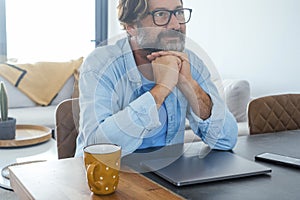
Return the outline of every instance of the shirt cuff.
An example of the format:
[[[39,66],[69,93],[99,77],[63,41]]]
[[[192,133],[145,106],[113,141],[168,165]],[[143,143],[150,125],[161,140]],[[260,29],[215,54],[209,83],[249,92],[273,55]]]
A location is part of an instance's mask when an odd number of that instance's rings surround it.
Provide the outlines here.
[[[195,121],[199,124],[204,125],[208,125],[210,122],[210,116],[208,119],[204,120],[199,117],[193,112],[192,108],[190,108],[190,112]]]
[[[134,121],[141,124],[144,127],[148,130],[151,130],[159,126],[160,126],[159,115],[156,103],[153,97],[150,92],[146,92],[134,101],[129,105],[131,109],[133,115],[130,116],[132,116]]]

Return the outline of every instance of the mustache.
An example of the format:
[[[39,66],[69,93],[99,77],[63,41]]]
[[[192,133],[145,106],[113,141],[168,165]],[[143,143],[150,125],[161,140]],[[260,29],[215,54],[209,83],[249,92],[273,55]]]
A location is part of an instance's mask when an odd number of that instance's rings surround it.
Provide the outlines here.
[[[161,32],[158,36],[158,38],[169,37],[173,37],[184,38],[185,36],[185,34],[179,30],[168,30]]]

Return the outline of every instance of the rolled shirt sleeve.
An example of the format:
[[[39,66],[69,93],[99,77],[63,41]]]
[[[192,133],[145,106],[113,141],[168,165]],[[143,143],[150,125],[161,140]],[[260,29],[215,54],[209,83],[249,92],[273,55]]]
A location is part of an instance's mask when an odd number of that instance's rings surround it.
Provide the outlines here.
[[[230,112],[227,107],[225,103],[219,94],[217,88],[213,83],[210,78],[210,74],[207,68],[200,59],[190,52],[190,60],[192,68],[191,70],[194,78],[202,88],[210,97],[212,101],[212,108],[211,115],[207,120],[203,120],[196,115],[191,108],[187,108],[187,116],[190,122],[190,125],[193,131],[206,143],[213,149],[226,150],[232,149],[235,145],[237,140],[237,123],[234,117]]]

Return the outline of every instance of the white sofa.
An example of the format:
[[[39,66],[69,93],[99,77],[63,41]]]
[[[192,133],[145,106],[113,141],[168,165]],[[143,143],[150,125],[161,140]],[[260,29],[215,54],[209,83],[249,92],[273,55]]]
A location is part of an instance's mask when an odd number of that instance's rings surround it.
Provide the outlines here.
[[[9,101],[9,116],[17,118],[17,124],[26,124],[43,125],[55,129],[55,110],[57,105],[63,100],[71,98],[73,93],[74,81],[74,76],[70,77],[56,97],[49,106],[39,106],[37,105],[10,83],[0,76],[0,81],[4,81],[7,89]],[[238,123],[239,131],[239,135],[246,135],[250,132],[248,131],[247,118],[247,105],[250,99],[250,87],[248,81],[244,80],[239,80],[235,79],[231,80],[226,79],[226,80],[221,81],[221,85],[223,86],[224,90],[219,86],[218,88],[220,92],[224,91],[223,96],[229,109],[235,117]]]
[[[235,117],[238,123],[238,134],[239,136],[244,135],[249,135],[248,120],[247,112],[248,104],[251,100],[250,95],[250,86],[249,82],[245,80],[230,79],[226,79],[222,81],[223,83],[224,90],[225,96],[225,101],[229,109]]]
[[[17,119],[17,124],[22,124],[43,125],[53,129],[55,128],[55,119],[54,115],[56,107],[62,100],[68,99],[72,97],[73,91],[74,82],[75,78],[72,76],[69,78],[63,87],[49,106],[39,106],[25,95],[25,94],[20,91],[9,82],[0,76],[0,81],[4,81],[7,90],[9,102],[8,104],[9,108],[8,115]]]

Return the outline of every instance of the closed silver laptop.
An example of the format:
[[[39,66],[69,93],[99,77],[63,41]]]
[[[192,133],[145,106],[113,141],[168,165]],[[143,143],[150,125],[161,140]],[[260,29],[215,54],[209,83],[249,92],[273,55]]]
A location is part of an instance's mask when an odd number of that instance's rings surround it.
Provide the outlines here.
[[[271,169],[260,164],[250,161],[239,156],[231,152],[225,151],[215,151],[215,150],[207,152],[204,156],[199,156],[199,152],[198,150],[201,143],[193,143],[189,145],[188,150],[184,151],[182,155],[179,158],[172,162],[170,162],[173,158],[168,157],[142,161],[141,165],[150,171],[152,171],[161,177],[175,185],[178,186],[200,183],[223,180],[269,173],[271,172]],[[171,163],[166,166],[163,165],[166,163]]]

